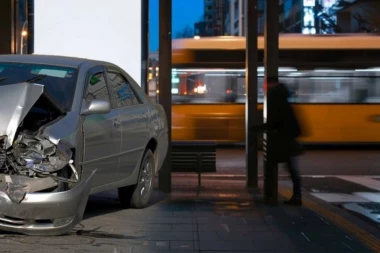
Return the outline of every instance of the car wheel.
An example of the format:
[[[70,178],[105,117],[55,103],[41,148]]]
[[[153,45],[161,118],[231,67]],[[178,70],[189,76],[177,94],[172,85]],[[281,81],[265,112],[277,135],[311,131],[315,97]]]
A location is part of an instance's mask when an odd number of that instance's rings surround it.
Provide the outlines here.
[[[140,169],[137,184],[132,187],[128,186],[128,187],[119,188],[119,199],[123,207],[143,208],[148,205],[151,196],[153,191],[153,184],[155,163],[154,158],[152,151],[149,148],[145,153],[140,165]]]

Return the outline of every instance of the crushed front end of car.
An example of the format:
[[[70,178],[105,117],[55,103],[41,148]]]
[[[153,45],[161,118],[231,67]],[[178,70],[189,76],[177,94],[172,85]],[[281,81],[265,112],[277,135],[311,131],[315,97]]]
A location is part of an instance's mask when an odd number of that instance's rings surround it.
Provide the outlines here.
[[[4,106],[0,107],[0,230],[33,235],[58,235],[66,233],[82,219],[84,210],[90,193],[94,172],[87,180],[81,181],[73,162],[73,147],[63,140],[57,140],[44,133],[43,127],[58,121],[65,116],[65,112],[52,100],[41,85],[30,83],[15,84],[0,86],[0,100],[4,102]]]

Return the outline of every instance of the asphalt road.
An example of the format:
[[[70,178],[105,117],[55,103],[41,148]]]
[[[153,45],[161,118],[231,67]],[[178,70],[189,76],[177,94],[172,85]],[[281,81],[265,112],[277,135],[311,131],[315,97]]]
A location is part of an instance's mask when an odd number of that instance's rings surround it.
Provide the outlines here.
[[[317,150],[305,151],[305,154],[299,158],[299,164],[302,175],[380,175],[380,150]],[[245,175],[245,150],[240,148],[236,148],[234,149],[217,149],[217,172],[219,173]],[[259,152],[258,159],[259,174],[263,174],[263,163],[262,152]],[[282,169],[281,164],[279,174],[287,174],[286,170]]]

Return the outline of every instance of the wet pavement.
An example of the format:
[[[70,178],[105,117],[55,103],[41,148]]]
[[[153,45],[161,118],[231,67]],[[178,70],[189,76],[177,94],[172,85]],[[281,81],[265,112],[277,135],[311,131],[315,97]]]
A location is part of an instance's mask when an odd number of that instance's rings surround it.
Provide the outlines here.
[[[350,194],[354,192],[378,192],[375,190],[370,188],[363,185],[352,182],[336,177],[326,177],[303,177],[303,185],[306,190],[311,193],[337,193]]]
[[[245,188],[244,174],[245,170],[244,150],[234,149],[232,150],[218,150],[217,157],[218,173],[202,175],[202,188],[197,188],[197,178],[195,174],[174,173],[172,178],[173,184],[173,192],[169,197],[156,191],[149,207],[141,210],[129,209],[122,209],[118,201],[116,191],[101,193],[90,197],[83,221],[69,235],[54,237],[27,236],[11,234],[0,234],[0,252],[138,252],[310,252],[380,252],[380,231],[377,221],[380,211],[380,156],[374,151],[358,151],[336,152],[310,151],[301,158],[301,164],[305,194],[305,207],[272,206],[262,204],[263,195],[259,192],[248,192]],[[283,176],[279,182],[280,192],[289,192],[291,185],[285,170],[279,170]],[[261,166],[263,158],[259,158]]]
[[[346,176],[342,177],[303,177],[303,183],[305,190],[315,197],[344,209],[353,213],[367,222],[377,227],[380,227],[380,181],[376,178],[369,176]]]
[[[310,192],[314,196],[324,201],[337,206],[351,212],[367,222],[377,227],[380,226],[380,151],[372,149],[352,150],[338,150],[330,149],[328,150],[307,150],[305,154],[299,158],[300,162],[301,173],[303,177],[303,185],[306,191]],[[227,174],[244,179],[245,167],[245,152],[243,148],[236,148],[232,149],[217,149],[217,165],[219,174]],[[262,152],[259,152],[259,175],[263,174]],[[280,177],[284,178],[288,177],[287,171],[280,166],[279,173]]]
[[[197,189],[197,176],[182,176],[178,174],[173,176],[173,194],[168,198],[156,191],[149,207],[141,210],[129,209],[121,209],[115,191],[106,192],[90,197],[83,222],[75,228],[70,235],[55,237],[35,237],[5,234],[0,236],[1,252],[186,252],[349,252],[376,252],[370,250],[361,242],[356,239],[355,235],[336,226],[308,207],[291,207],[280,204],[276,206],[267,206],[262,203],[263,197],[260,192],[249,192],[244,189],[244,181],[239,179],[217,180],[206,177],[203,181],[203,188]],[[289,189],[289,182],[280,182],[280,188]]]

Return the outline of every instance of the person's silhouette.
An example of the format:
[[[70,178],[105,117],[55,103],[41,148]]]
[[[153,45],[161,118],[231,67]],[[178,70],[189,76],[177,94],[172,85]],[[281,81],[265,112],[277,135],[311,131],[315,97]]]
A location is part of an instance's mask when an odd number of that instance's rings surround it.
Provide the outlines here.
[[[261,131],[270,132],[273,142],[272,151],[274,155],[272,157],[276,163],[286,163],[286,166],[290,174],[293,184],[293,195],[290,200],[284,202],[287,204],[298,205],[302,205],[301,179],[296,157],[302,154],[302,149],[297,139],[302,134],[301,126],[295,114],[291,105],[288,101],[289,93],[284,84],[280,83],[268,87],[268,97],[270,100],[268,103],[267,112],[270,116],[265,124],[254,127],[253,131]]]

